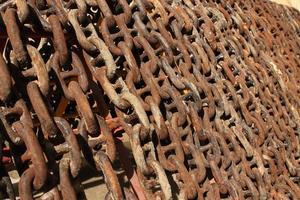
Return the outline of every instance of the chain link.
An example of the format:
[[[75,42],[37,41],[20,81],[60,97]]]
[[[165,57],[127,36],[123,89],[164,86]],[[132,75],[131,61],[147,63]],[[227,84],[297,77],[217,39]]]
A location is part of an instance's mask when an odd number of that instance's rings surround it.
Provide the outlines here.
[[[103,174],[108,191],[104,199],[300,199],[300,192],[299,93],[300,13],[291,8],[260,0],[237,1],[199,0],[120,0],[30,1],[19,0],[2,2],[0,6],[1,16],[0,47],[2,54],[0,58],[0,114],[1,128],[0,147],[1,153],[0,198],[16,199],[16,195],[10,182],[3,156],[6,146],[10,149],[9,155],[21,178],[18,185],[20,199],[33,199],[36,192],[41,192],[41,199],[82,199],[82,189],[79,176],[86,163]],[[131,166],[139,181],[133,182],[134,175],[126,173],[131,186],[123,184],[116,170],[119,164],[127,172],[128,163],[119,157],[126,153],[118,151],[115,141],[122,141],[122,146],[128,142],[135,164]]]

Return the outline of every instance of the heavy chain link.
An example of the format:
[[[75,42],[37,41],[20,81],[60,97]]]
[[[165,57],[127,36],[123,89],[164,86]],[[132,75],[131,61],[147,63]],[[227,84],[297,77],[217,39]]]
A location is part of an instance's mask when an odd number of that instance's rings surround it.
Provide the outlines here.
[[[81,199],[82,188],[79,177],[85,162],[104,175],[107,190],[106,199],[300,199],[300,193],[300,116],[299,76],[300,58],[300,13],[294,9],[261,0],[236,1],[202,0],[54,0],[11,0],[0,3],[1,18],[0,25],[0,105],[1,134],[0,141],[1,160],[0,187],[0,198],[16,199],[16,195],[5,167],[11,158],[21,178],[18,185],[20,199],[33,199],[37,192],[41,193],[40,199]],[[128,164],[133,172],[126,175],[131,183],[129,187],[120,183],[116,172],[119,161],[127,173]],[[130,161],[125,162],[120,147],[125,145],[127,139],[130,144],[130,151],[135,162],[132,167]]]

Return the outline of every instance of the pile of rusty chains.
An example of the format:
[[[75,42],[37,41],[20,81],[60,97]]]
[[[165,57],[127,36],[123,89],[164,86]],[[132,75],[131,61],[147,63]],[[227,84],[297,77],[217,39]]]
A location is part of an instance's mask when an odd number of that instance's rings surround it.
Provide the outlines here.
[[[103,172],[109,192],[105,195],[109,199],[135,199],[135,195],[120,184],[111,164],[117,158],[114,135],[128,134],[142,192],[148,199],[214,199],[227,198],[238,199],[249,198],[256,199],[283,198],[300,199],[300,189],[299,102],[300,13],[294,10],[261,0],[235,1],[201,0],[72,0],[68,1],[52,0],[9,0],[1,4],[1,51],[4,57],[0,56],[1,140],[1,147],[8,142],[14,159],[14,163],[20,173],[19,192],[21,199],[33,199],[33,191],[44,191],[41,198],[58,199],[76,199],[76,189],[73,184],[83,164],[83,158],[98,170]],[[5,169],[1,164],[1,195],[14,199],[15,195]],[[140,199],[139,190],[133,189]]]

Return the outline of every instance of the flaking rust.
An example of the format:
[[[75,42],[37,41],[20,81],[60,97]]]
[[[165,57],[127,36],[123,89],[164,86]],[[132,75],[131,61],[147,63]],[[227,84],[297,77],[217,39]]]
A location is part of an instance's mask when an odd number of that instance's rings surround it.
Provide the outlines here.
[[[205,0],[80,0],[72,1],[19,0],[0,3],[1,18],[0,23],[2,48],[0,59],[0,159],[0,199],[17,199],[5,166],[10,159],[19,174],[18,193],[21,200],[40,199],[80,199],[84,197],[79,177],[86,162],[94,169],[94,173],[103,175],[108,192],[104,198],[114,200],[135,199],[300,199],[300,145],[299,141],[300,83],[300,13],[294,9],[261,0]],[[119,174],[120,167],[125,170],[129,184],[124,184]],[[125,149],[126,143],[130,143],[131,149]]]

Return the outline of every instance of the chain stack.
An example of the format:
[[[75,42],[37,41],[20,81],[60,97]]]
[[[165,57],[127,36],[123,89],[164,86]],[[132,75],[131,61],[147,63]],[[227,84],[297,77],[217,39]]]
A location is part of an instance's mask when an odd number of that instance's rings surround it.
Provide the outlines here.
[[[88,163],[104,176],[108,191],[105,199],[300,199],[300,86],[300,13],[293,9],[262,0],[77,0],[7,0],[0,4],[1,17],[0,24],[0,89],[1,153],[0,198],[16,199],[18,193],[13,189],[4,160],[11,159],[20,176],[18,194],[22,200],[32,199],[37,192],[41,193],[40,199],[80,199],[81,186],[78,178],[84,163]],[[125,135],[129,139],[131,152],[135,162],[132,173],[127,173],[128,179],[136,178],[128,188],[119,182],[114,163],[125,159],[122,165],[126,172],[126,157],[130,158],[123,145]]]

